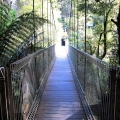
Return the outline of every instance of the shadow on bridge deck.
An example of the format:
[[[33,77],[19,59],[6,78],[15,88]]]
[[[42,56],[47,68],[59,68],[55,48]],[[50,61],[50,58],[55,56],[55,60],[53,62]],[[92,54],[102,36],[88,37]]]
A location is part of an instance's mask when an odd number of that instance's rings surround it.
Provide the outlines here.
[[[36,114],[35,120],[86,120],[86,116],[83,108],[78,95],[74,82],[72,75],[72,74],[67,56],[65,47],[61,46],[58,51],[58,48],[56,54],[57,57],[53,67],[44,91],[42,97],[41,101]]]

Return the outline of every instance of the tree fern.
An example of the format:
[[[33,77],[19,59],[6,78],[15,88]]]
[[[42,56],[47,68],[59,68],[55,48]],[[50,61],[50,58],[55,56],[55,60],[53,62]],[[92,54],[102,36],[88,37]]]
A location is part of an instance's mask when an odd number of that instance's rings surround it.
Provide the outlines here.
[[[45,19],[40,17],[31,11],[31,12],[24,14],[20,16],[13,21],[12,22],[9,26],[5,25],[5,27],[4,31],[0,33],[0,59],[1,65],[6,65],[9,60],[14,56],[16,56],[16,54],[21,54],[19,53],[23,50],[19,50],[23,48],[24,43],[29,43],[33,41],[29,38],[33,35],[34,29],[39,29],[37,28],[43,27],[41,26],[45,23],[49,23],[49,21]],[[8,55],[8,50],[10,51]],[[14,49],[14,53],[13,51]],[[3,63],[4,62],[6,63]]]

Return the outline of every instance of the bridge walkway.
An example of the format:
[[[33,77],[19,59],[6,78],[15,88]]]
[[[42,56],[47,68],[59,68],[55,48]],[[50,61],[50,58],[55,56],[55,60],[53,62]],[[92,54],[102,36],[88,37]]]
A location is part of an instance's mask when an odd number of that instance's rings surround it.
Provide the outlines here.
[[[44,91],[42,96],[40,104],[36,113],[36,115],[35,120],[87,120],[84,110],[77,92],[76,86],[75,86],[72,74],[67,56],[65,47],[63,46],[61,46],[60,50],[59,48],[59,53],[57,53],[56,61],[55,62],[49,77]]]

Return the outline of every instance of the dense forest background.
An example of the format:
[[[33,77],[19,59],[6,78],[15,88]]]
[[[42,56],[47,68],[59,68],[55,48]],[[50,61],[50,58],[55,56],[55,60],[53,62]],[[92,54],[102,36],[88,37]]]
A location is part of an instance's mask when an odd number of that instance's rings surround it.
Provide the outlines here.
[[[1,0],[1,4],[4,3],[6,7],[4,12],[1,6],[1,12],[0,12],[5,18],[5,20],[1,19],[1,27],[0,32],[1,36],[11,24],[19,18],[19,17],[28,15],[28,13],[30,14],[35,13],[36,17],[42,18],[41,19],[41,26],[45,23],[48,23],[48,21],[51,21],[51,18],[46,16],[51,16],[49,15],[54,13],[52,12],[48,12],[51,6],[54,10],[54,12],[55,16],[59,14],[59,17],[55,18],[56,26],[58,33],[60,28],[59,23],[62,27],[62,31],[60,35],[64,38],[68,38],[71,45],[92,55],[113,65],[119,64],[120,63],[119,56],[120,52],[119,37],[119,23],[120,19],[119,18],[119,0],[84,0],[86,1],[80,0],[48,0],[44,0],[44,5],[42,0],[4,0],[6,1]],[[41,42],[36,48],[42,48],[51,44],[53,40],[50,40],[48,44],[48,40],[45,44]],[[42,31],[43,27],[37,27],[38,25],[38,23],[35,29],[37,30],[35,32],[33,29],[34,34],[36,33],[34,32],[41,33],[37,31]],[[48,37],[48,35],[49,34],[44,34],[44,39]],[[32,22],[34,28],[35,26],[35,21]],[[48,28],[48,24],[45,25],[44,28]],[[50,28],[49,30],[48,29],[48,33],[50,32]],[[27,24],[27,18],[26,20],[25,24],[26,22]],[[26,36],[27,38],[30,34]]]
[[[65,13],[64,15],[64,10],[68,8],[69,1],[64,1],[65,6],[63,8],[62,6],[63,12],[63,16],[64,16],[66,20],[67,26],[71,26],[67,29],[71,45],[72,45],[80,49],[81,50],[85,51],[88,53],[113,65],[118,64],[119,54],[119,46],[118,33],[119,35],[118,26],[118,22],[117,25],[112,21],[119,21],[120,21],[118,16],[119,10],[119,0],[101,0],[99,1],[89,0],[84,1],[80,0],[73,0],[72,3],[72,10],[70,14],[69,12],[71,18],[69,23],[68,21],[69,17],[66,17]]]
[[[79,49],[84,51],[100,59],[113,65],[114,65],[118,64],[119,54],[119,45],[118,34],[119,34],[118,27],[118,23],[116,26],[115,22],[116,23],[115,21],[120,21],[118,16],[119,10],[119,0],[88,0],[85,1],[81,0],[71,0],[73,1],[65,0],[66,1],[59,0],[59,1],[61,5],[62,16],[63,26],[63,30],[64,28],[66,32],[67,31],[70,42],[70,44],[78,48]],[[72,8],[72,12],[71,10]]]

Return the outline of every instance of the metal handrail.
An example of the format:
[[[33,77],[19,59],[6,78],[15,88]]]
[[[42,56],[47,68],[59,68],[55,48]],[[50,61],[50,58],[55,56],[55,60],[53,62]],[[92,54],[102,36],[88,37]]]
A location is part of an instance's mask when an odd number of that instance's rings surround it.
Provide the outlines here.
[[[53,46],[50,46],[44,49],[38,50],[37,52],[30,54],[27,56],[19,60],[12,63],[10,67],[11,71],[17,72],[19,70],[27,64],[29,63],[27,62],[29,62],[37,56],[48,49],[52,48],[52,47],[56,45],[51,45]]]
[[[116,97],[115,95],[116,87],[116,83],[115,83],[117,79],[116,72],[116,70],[112,69],[108,64],[103,61],[88,54],[80,50],[75,48],[76,47],[69,46],[69,57],[72,63],[74,71],[75,71],[75,77],[76,85],[80,94],[81,99],[88,118],[90,120],[96,119],[101,120],[113,120],[114,118],[114,111],[115,111],[114,107]]]
[[[106,69],[106,71],[109,71],[110,66],[109,65],[109,64],[91,55],[87,53],[76,48],[72,46],[69,47],[73,47],[77,52],[83,56],[89,61],[93,64],[94,64],[98,67],[102,69]]]
[[[11,73],[11,79],[12,91],[13,107],[13,114],[14,120],[28,120],[32,118],[33,119],[35,115],[35,112],[38,106],[40,99],[41,96],[45,86],[47,78],[48,77],[51,66],[52,65],[55,58],[55,45],[53,45],[49,47],[38,51],[27,56],[15,62],[10,65]]]

